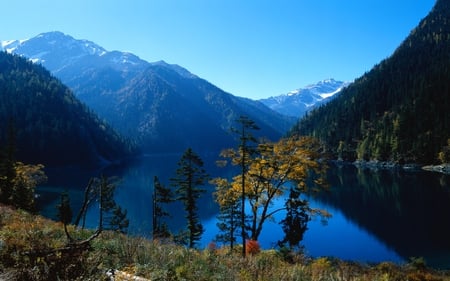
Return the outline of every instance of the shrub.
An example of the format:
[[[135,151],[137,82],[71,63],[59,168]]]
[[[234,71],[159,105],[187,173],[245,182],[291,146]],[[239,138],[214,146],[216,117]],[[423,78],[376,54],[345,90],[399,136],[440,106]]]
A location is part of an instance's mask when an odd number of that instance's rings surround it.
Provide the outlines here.
[[[328,277],[331,271],[332,267],[330,260],[325,257],[323,257],[315,260],[311,263],[310,267],[312,280],[328,280]]]
[[[253,240],[247,240],[246,243],[246,255],[254,255],[258,254],[261,250],[260,246],[258,242],[259,241]]]

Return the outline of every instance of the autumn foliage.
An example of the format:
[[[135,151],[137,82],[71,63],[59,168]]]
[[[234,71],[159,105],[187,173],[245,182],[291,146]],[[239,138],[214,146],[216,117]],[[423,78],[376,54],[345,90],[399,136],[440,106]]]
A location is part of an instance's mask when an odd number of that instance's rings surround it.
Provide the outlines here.
[[[247,240],[246,243],[246,255],[253,255],[258,254],[261,250],[259,242],[255,240]]]
[[[269,142],[259,143],[251,159],[246,159],[248,166],[244,174],[246,181],[243,189],[243,175],[239,174],[233,177],[232,181],[222,178],[216,178],[213,182],[216,186],[216,202],[222,207],[233,206],[238,201],[240,196],[244,197],[250,208],[245,214],[247,227],[249,233],[248,238],[257,241],[265,222],[274,218],[274,214],[285,209],[272,209],[274,202],[278,199],[287,198],[288,194],[293,194],[289,200],[294,201],[301,201],[301,206],[303,211],[310,215],[320,215],[327,217],[328,215],[325,211],[311,208],[308,201],[302,200],[300,196],[325,189],[324,176],[327,168],[324,161],[319,160],[324,157],[322,153],[323,149],[318,140],[310,137],[283,139],[275,143]],[[233,164],[238,163],[238,151],[228,150],[221,154]],[[245,192],[242,196],[242,188]],[[296,228],[302,227],[295,225]]]

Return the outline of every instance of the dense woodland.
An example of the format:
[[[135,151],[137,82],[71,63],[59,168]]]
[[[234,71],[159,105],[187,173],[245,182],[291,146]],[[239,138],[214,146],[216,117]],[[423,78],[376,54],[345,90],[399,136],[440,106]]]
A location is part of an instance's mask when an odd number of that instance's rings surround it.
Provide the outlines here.
[[[131,152],[132,146],[84,105],[77,100],[71,91],[45,69],[19,56],[0,52],[0,145],[5,146],[8,141],[14,141],[18,160],[30,163],[42,163],[47,165],[90,164],[102,161],[109,161],[123,157]]]
[[[437,1],[436,5],[427,17],[422,20],[417,28],[413,30],[391,57],[384,60],[345,89],[335,100],[315,110],[299,121],[297,125],[291,130],[291,134],[311,135],[319,138],[327,144],[328,148],[336,157],[345,160],[376,160],[403,163],[409,162],[424,163],[448,162],[448,142],[450,135],[450,3],[446,1]]]

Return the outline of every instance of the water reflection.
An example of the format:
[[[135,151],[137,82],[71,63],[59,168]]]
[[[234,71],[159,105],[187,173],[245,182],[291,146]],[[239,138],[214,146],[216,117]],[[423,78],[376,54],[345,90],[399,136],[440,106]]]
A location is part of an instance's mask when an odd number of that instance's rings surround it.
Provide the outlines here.
[[[448,223],[450,216],[450,199],[449,176],[436,174],[428,172],[412,172],[385,170],[376,171],[365,169],[358,169],[352,166],[341,166],[330,169],[328,177],[332,187],[329,193],[319,195],[316,199],[339,210],[348,218],[361,227],[374,235],[406,259],[410,257],[424,257],[430,265],[438,267],[450,267],[450,227]]]
[[[450,177],[430,172],[376,171],[357,169],[353,166],[332,166],[329,171],[328,178],[331,188],[329,192],[320,194],[311,199],[314,206],[324,208],[333,214],[327,226],[322,225],[319,220],[310,222],[303,243],[308,253],[314,256],[331,255],[346,259],[364,261],[400,261],[413,256],[426,258],[429,265],[444,268],[450,268],[450,227],[448,223],[450,216]],[[56,219],[56,209],[61,191],[68,189],[71,197],[72,208],[76,211],[81,206],[82,192],[90,177],[103,173],[108,176],[114,175],[123,178],[117,190],[116,200],[123,208],[127,209],[131,233],[147,236],[151,234],[151,199],[154,175],[158,176],[162,183],[168,184],[175,171],[180,155],[149,155],[119,166],[114,166],[102,171],[88,171],[69,169],[47,171],[50,183],[37,189],[41,196],[39,203],[43,214]],[[200,216],[206,229],[202,242],[204,246],[212,241],[217,231],[215,217],[218,209],[212,198],[213,187],[209,187],[210,193],[206,194],[199,203]],[[263,246],[270,247],[284,236],[278,223],[270,223],[264,227],[261,237]],[[217,155],[202,156],[207,172],[212,176],[230,176],[234,172],[214,166]],[[170,211],[173,216],[168,225],[175,231],[184,227],[185,223],[181,205],[170,205]],[[96,217],[92,211],[90,225],[96,227]],[[285,215],[279,213],[280,219]]]

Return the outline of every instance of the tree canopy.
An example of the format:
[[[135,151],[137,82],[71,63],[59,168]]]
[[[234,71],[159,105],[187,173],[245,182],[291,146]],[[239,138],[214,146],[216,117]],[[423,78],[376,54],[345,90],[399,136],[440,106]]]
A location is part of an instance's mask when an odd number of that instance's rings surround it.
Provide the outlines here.
[[[325,163],[320,161],[322,154],[322,147],[316,139],[309,137],[283,139],[276,143],[266,142],[260,143],[256,149],[255,155],[249,163],[248,168],[245,172],[245,192],[244,197],[250,208],[246,225],[251,240],[258,240],[265,222],[273,218],[274,213],[284,210],[290,210],[291,219],[295,215],[294,208],[298,213],[302,212],[309,215],[321,214],[327,216],[326,212],[311,208],[306,200],[300,196],[321,190],[326,187],[323,179],[325,175],[326,167]],[[232,206],[239,196],[242,189],[242,174],[238,174],[228,183],[228,179],[220,178],[213,180],[217,187],[216,200],[221,207]],[[299,214],[295,220],[289,220],[292,232],[302,227]],[[286,200],[291,203],[284,207],[276,209],[271,208],[277,200]],[[294,223],[298,226],[295,230]]]
[[[171,185],[176,188],[177,200],[183,202],[187,221],[187,243],[190,248],[194,247],[196,242],[200,239],[204,231],[204,229],[200,221],[198,213],[198,208],[196,200],[200,198],[200,197],[206,190],[202,188],[208,181],[209,177],[203,167],[203,160],[190,148],[188,148],[181,157],[180,161],[178,162],[178,166],[175,177],[171,178]]]

